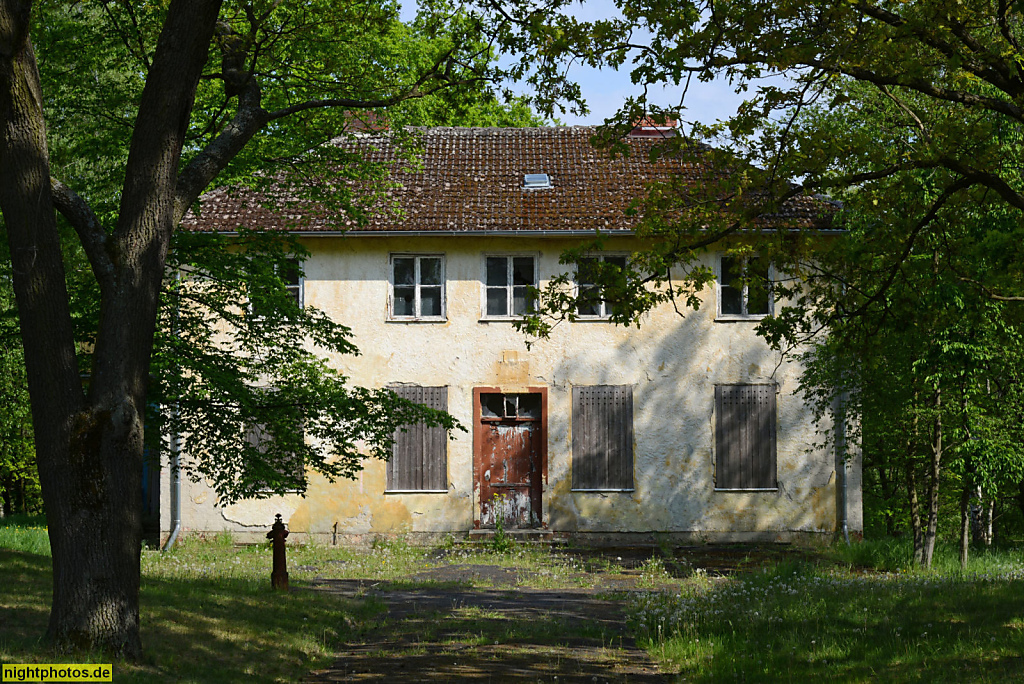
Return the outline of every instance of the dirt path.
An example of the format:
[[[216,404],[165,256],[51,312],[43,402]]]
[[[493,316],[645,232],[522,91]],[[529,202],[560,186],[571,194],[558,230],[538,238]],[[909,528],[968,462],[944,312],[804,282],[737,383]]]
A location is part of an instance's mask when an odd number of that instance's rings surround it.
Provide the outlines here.
[[[446,576],[458,578],[460,571],[499,585],[491,589],[461,589],[435,588],[377,591],[365,580],[321,580],[315,588],[348,596],[369,595],[384,601],[388,608],[387,618],[363,643],[351,643],[330,669],[311,673],[308,682],[664,682],[655,663],[626,634],[621,601],[604,600],[595,589],[535,589],[515,586],[513,569],[493,566],[472,565],[446,568]]]

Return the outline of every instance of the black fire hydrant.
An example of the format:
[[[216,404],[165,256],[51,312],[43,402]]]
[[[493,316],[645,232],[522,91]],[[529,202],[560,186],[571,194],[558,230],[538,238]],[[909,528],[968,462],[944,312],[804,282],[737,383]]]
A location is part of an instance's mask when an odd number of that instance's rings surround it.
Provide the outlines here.
[[[285,541],[289,533],[282,520],[281,514],[277,514],[271,532],[267,533],[267,538],[273,540],[273,566],[271,578],[273,589],[288,590],[288,578]]]

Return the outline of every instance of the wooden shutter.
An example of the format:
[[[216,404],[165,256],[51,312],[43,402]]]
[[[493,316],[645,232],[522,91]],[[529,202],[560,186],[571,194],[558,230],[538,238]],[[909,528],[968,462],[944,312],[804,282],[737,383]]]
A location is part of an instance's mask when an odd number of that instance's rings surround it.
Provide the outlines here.
[[[396,431],[392,456],[387,463],[387,490],[396,491],[447,491],[447,431],[441,427],[429,427],[419,423],[405,426],[407,432]],[[399,396],[410,401],[438,410],[447,410],[447,387],[396,386],[391,388]]]
[[[761,384],[757,385],[718,385],[715,389],[716,435],[716,487],[720,489],[768,489],[776,487],[776,390],[774,385]]]
[[[603,489],[612,490],[633,489],[633,406],[631,386],[602,386],[573,387],[572,446],[573,450],[572,489]]]

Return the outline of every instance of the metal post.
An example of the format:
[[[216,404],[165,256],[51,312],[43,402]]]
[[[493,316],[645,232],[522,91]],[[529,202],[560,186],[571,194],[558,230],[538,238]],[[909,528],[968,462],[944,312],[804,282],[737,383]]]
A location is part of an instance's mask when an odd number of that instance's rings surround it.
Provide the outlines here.
[[[273,589],[288,590],[288,576],[286,560],[286,550],[285,541],[289,533],[282,520],[281,514],[277,514],[271,532],[267,533],[267,538],[273,540],[273,566],[271,578]]]

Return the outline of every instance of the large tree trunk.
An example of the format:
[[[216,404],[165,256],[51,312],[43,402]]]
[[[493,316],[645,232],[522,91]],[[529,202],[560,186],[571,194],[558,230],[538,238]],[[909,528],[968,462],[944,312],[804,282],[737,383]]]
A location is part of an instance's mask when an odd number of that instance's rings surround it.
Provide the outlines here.
[[[84,395],[77,365],[54,209],[38,72],[29,35],[29,1],[0,0],[0,203],[9,236],[35,432],[37,457],[53,557],[53,599],[48,635],[60,648],[101,648],[130,658],[140,654],[139,611],[143,422],[149,361],[166,254],[173,227],[178,164],[196,86],[205,62],[220,0],[172,0],[147,78],[132,139],[118,225],[109,236],[99,225],[76,225],[101,288],[101,313],[88,396]]]

